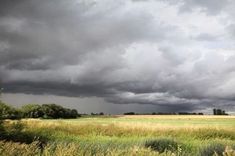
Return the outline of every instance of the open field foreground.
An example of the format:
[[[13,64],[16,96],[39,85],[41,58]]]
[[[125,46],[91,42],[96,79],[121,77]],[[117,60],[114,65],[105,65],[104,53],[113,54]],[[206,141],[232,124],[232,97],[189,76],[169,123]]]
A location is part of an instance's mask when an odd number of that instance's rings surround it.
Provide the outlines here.
[[[228,156],[235,156],[235,116],[185,116],[169,115],[163,116],[140,115],[136,116],[110,116],[84,117],[76,119],[64,120],[53,120],[25,119],[21,121],[24,126],[23,132],[29,134],[34,134],[37,136],[32,144],[24,144],[0,141],[0,155],[55,155],[60,156],[83,155],[99,155],[115,156],[118,155],[147,155],[145,156],[153,155],[174,156],[178,155],[197,156],[209,156],[214,154]],[[15,121],[6,121],[4,125],[9,126]]]

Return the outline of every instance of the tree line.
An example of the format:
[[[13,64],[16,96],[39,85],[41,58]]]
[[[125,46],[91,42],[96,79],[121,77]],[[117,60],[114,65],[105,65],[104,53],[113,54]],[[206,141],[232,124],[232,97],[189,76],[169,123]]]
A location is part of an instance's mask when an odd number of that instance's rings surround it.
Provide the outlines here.
[[[213,115],[229,115],[224,111],[226,110],[218,109],[213,109]]]
[[[141,113],[129,112],[125,112],[127,113],[123,113],[123,115],[205,115],[203,113],[199,112],[200,113],[192,112],[177,112],[179,113],[171,112],[173,113],[169,112],[159,112],[145,113]]]
[[[0,115],[1,119],[11,119],[30,118],[36,118],[51,119],[66,118],[64,119],[75,118],[80,117],[76,109],[73,109],[65,108],[59,105],[55,104],[41,104],[43,105],[35,104],[29,104],[25,105],[18,109],[8,105],[0,101]]]

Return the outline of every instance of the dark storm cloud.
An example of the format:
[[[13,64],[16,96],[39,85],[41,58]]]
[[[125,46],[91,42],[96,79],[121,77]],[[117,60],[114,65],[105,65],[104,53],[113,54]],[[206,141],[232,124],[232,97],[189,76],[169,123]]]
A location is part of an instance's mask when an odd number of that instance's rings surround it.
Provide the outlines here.
[[[224,1],[201,0],[177,1],[173,0],[145,1],[135,1],[127,0],[115,1],[105,0],[101,1],[89,0],[73,0],[69,1],[59,0],[43,1],[33,0],[1,0],[0,5],[0,78],[4,92],[13,93],[42,94],[49,94],[73,97],[101,97],[109,102],[117,104],[146,104],[159,106],[164,110],[178,111],[183,110],[191,111],[197,109],[205,109],[218,106],[234,109],[235,88],[234,73],[235,68],[234,59],[234,39],[231,35],[234,20],[233,16],[232,2],[228,0]]]
[[[26,81],[22,81],[22,82],[9,83],[5,83],[1,86],[4,88],[4,92],[17,93],[22,93],[31,94],[31,93],[40,95],[43,94],[53,95],[58,95],[72,97],[80,97],[99,96],[99,97],[108,96],[113,93],[111,89],[106,86],[101,84],[91,85],[78,85],[74,84],[74,85],[67,83],[62,83],[44,82],[40,83],[40,82],[35,83]]]

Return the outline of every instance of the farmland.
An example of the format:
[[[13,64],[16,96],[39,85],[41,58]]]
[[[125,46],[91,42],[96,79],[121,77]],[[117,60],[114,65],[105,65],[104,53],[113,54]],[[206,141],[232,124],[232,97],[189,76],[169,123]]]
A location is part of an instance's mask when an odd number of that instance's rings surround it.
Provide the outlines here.
[[[47,138],[47,143],[43,145],[43,149],[39,149],[37,139],[32,144],[19,144],[11,142],[0,142],[1,151],[4,155],[4,149],[11,148],[10,152],[21,152],[27,155],[27,152],[31,151],[36,152],[32,155],[106,155],[201,155],[205,155],[212,152],[214,154],[215,149],[221,148],[224,155],[233,155],[235,146],[235,116],[203,116],[163,115],[133,115],[128,116],[107,116],[83,117],[76,119],[62,119],[52,120],[30,119],[24,119],[20,122],[25,126],[23,130],[25,133],[36,134],[41,137]],[[163,142],[163,143],[171,141],[176,143],[177,147],[172,150],[165,144],[167,150],[161,152],[153,148],[153,146],[146,146],[148,142],[154,141]],[[11,125],[14,121],[9,120],[5,122],[5,125]],[[13,146],[16,150],[11,149]],[[227,150],[227,154],[223,151]]]

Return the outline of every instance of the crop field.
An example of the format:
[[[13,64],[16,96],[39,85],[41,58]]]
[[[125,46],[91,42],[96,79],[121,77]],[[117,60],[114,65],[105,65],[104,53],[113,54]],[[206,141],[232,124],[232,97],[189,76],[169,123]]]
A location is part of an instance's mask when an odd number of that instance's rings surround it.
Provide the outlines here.
[[[24,119],[20,122],[24,125],[23,132],[30,134],[37,134],[39,137],[31,144],[7,142],[0,142],[0,151],[4,156],[4,152],[9,154],[28,155],[56,155],[60,156],[81,155],[144,155],[160,155],[169,156],[184,155],[207,156],[214,155],[235,156],[235,116],[209,116],[157,115],[131,115],[129,116],[109,116],[83,117],[76,119],[40,120],[42,119]],[[46,143],[42,145],[39,143],[40,138],[46,138]],[[15,121],[6,121],[5,124],[10,126]]]

